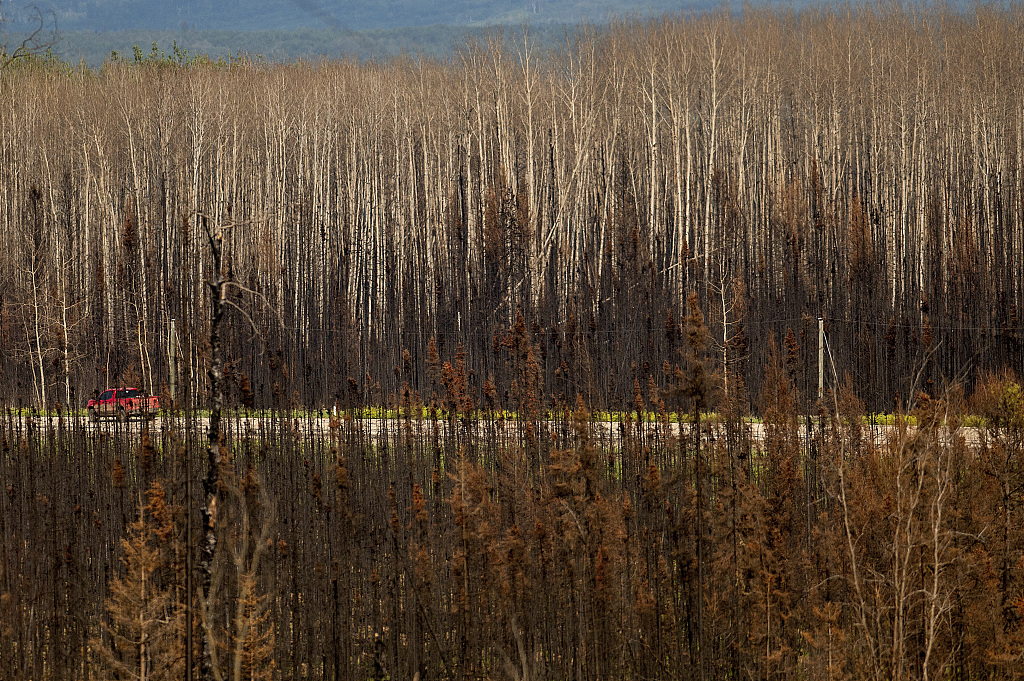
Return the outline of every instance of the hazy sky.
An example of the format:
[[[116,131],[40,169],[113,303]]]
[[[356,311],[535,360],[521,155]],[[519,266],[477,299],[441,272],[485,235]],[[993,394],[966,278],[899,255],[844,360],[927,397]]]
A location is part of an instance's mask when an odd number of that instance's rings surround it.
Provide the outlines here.
[[[345,30],[388,29],[412,26],[441,25],[475,26],[496,24],[602,22],[614,17],[706,9],[724,5],[714,0],[170,0],[6,0],[0,4],[10,27],[22,30],[31,24],[34,13],[39,10],[62,30],[108,31],[130,29],[171,30],[283,30],[299,28],[329,28]]]

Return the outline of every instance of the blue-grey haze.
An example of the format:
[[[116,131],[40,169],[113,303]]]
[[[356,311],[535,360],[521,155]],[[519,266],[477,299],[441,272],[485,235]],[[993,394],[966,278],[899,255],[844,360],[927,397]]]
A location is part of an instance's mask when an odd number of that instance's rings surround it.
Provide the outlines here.
[[[12,45],[42,23],[54,53],[66,60],[97,66],[113,52],[131,58],[136,44],[148,55],[154,42],[162,52],[171,53],[175,45],[191,54],[204,54],[215,58],[234,54],[261,55],[272,60],[326,57],[380,58],[402,53],[444,56],[469,35],[502,26],[519,30],[526,24],[540,44],[554,44],[581,25],[601,25],[616,19],[645,18],[664,14],[697,13],[719,8],[740,9],[739,0],[199,0],[8,0],[0,2],[0,9]],[[775,0],[760,3],[781,4]],[[788,0],[782,6],[794,5]]]

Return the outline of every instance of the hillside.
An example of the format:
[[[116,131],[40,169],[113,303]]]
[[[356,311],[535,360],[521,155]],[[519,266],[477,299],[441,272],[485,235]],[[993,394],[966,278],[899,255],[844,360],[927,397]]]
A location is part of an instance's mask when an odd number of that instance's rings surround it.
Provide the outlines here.
[[[615,17],[656,15],[668,12],[702,10],[722,5],[706,0],[512,0],[398,0],[342,2],[338,0],[268,0],[264,2],[249,0],[180,0],[176,2],[159,2],[155,0],[45,0],[37,5],[63,31],[116,31],[134,29],[187,31],[191,29],[241,31],[291,30],[304,28],[346,30],[391,29],[414,26],[445,25],[454,26],[517,25],[523,22],[540,25],[552,23],[603,22]],[[20,1],[4,4],[11,30],[25,30],[32,22],[32,5]]]
[[[205,55],[214,60],[243,55],[275,62],[304,60],[358,58],[362,60],[387,58],[403,54],[443,58],[451,55],[457,46],[475,38],[483,38],[496,28],[434,25],[383,30],[343,31],[331,29],[262,30],[258,31],[166,30],[139,29],[100,32],[90,31],[61,31],[56,37],[51,51],[61,59],[73,63],[83,62],[93,68],[99,67],[114,54],[131,59],[137,45],[145,57],[152,55],[155,44],[157,54],[172,55],[176,48],[182,53],[193,56]],[[577,27],[559,24],[550,24],[529,29],[532,37],[540,45],[548,47],[564,43],[566,35],[576,32]],[[26,34],[13,34],[18,43]]]
[[[20,0],[0,3],[0,18],[9,33],[8,44],[17,44],[42,23],[45,41],[62,60],[98,67],[114,53],[130,56],[136,44],[147,52],[154,43],[169,54],[175,46],[190,53],[218,58],[242,54],[280,60],[357,57],[361,59],[387,58],[401,53],[442,57],[452,54],[453,47],[499,26],[518,30],[526,23],[540,46],[563,44],[567,32],[573,33],[582,25],[606,25],[614,19],[639,19],[667,14],[698,13],[738,4],[708,0],[456,0],[404,0],[344,2],[308,0],[270,0],[258,3],[251,0],[187,0],[163,3],[152,0],[45,0],[37,4]],[[783,4],[770,0],[756,4],[763,6]]]

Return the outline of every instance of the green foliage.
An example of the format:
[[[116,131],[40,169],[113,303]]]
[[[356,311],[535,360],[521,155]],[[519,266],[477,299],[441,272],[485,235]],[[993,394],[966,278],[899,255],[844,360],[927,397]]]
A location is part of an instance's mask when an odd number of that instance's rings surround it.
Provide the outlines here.
[[[886,426],[890,427],[905,424],[912,426],[917,426],[917,418],[913,415],[908,415],[896,413],[871,413],[863,416],[863,424],[873,426]]]
[[[960,417],[960,422],[962,426],[969,428],[981,428],[985,426],[985,422],[984,418],[976,414],[966,414]]]
[[[1024,430],[1024,393],[1020,384],[1012,374],[1006,373],[998,375],[991,375],[982,380],[972,400],[974,410],[984,425],[989,428],[1019,432]]]
[[[80,62],[76,63],[63,57],[61,52],[55,50],[51,47],[47,47],[43,52],[29,52],[9,63],[7,68],[12,72],[41,71],[69,76],[77,72],[82,72],[88,70],[85,64]],[[0,64],[8,56],[0,49]]]
[[[170,54],[166,53],[159,47],[158,41],[152,41],[150,50],[146,53],[137,42],[132,47],[132,57],[128,58],[122,55],[116,50],[112,50],[105,64],[116,64],[124,66],[151,67],[162,68],[180,67],[184,68],[202,66],[225,68],[236,62],[252,62],[238,51],[233,55],[229,54],[212,57],[204,53],[194,53],[179,45],[177,40],[173,40]],[[257,57],[256,62],[261,58]]]

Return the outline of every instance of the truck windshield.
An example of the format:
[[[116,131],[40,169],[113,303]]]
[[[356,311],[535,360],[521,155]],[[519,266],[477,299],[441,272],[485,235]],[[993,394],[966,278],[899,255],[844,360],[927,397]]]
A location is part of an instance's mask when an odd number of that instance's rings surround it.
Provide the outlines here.
[[[111,399],[114,391],[111,390],[107,390],[99,395],[99,400],[103,401]]]

